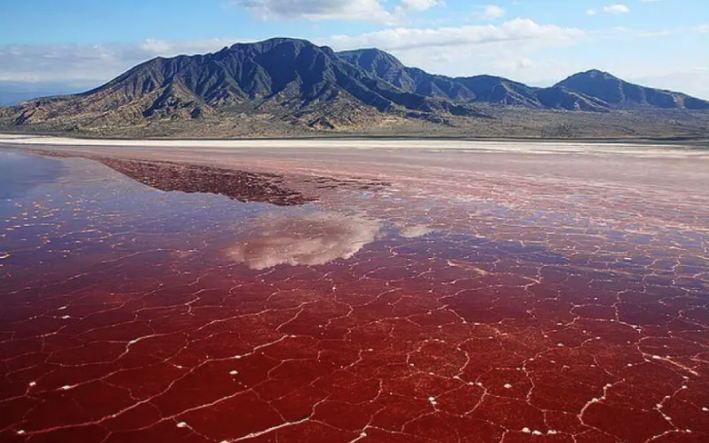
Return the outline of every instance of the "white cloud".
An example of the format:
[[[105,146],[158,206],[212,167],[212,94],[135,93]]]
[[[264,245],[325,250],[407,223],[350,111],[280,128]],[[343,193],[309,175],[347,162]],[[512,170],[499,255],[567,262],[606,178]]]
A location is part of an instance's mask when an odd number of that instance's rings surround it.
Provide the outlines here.
[[[339,35],[328,40],[339,49],[350,49],[362,47],[375,47],[392,50],[421,49],[435,47],[455,47],[504,42],[516,42],[516,44],[528,42],[548,46],[568,43],[587,34],[580,29],[563,27],[552,25],[540,25],[529,19],[515,19],[499,25],[473,25],[457,27],[433,28],[406,28],[402,27],[381,30],[354,36]]]
[[[388,24],[392,24],[402,21],[405,15],[412,12],[424,12],[436,6],[443,5],[444,0],[401,0],[393,6],[385,7],[393,4],[387,0],[228,0],[225,5],[239,7],[245,9],[258,18],[265,20],[292,19],[303,19],[313,21],[336,20],[365,20],[376,21]]]
[[[498,6],[494,5],[487,5],[483,11],[482,15],[484,19],[489,20],[494,20],[500,18],[505,15],[505,10]]]
[[[227,2],[228,5],[241,7],[247,10],[257,17],[263,19],[303,19],[315,21],[339,19],[344,20],[370,20],[387,21],[391,20],[391,14],[384,9],[381,0],[232,0]],[[427,2],[423,0],[411,0],[410,3],[420,6]]]
[[[443,4],[443,2],[438,0],[402,0],[400,6],[403,9],[408,10],[421,11],[425,11],[439,5]]]
[[[597,13],[598,12],[594,9],[588,9],[586,12],[587,15],[591,16],[595,16]]]
[[[622,4],[616,4],[612,5],[606,6],[603,9],[604,12],[610,14],[626,14],[630,12],[630,9],[626,6]]]

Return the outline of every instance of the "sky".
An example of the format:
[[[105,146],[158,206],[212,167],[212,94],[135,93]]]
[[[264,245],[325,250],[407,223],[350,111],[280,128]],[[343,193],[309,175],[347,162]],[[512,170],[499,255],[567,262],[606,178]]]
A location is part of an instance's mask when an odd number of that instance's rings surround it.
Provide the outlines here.
[[[212,52],[238,42],[256,41],[278,36],[303,38],[339,50],[376,46],[393,54],[405,63],[435,73],[453,76],[498,75],[538,86],[549,86],[574,73],[597,68],[634,82],[674,90],[709,99],[709,0],[245,0],[124,0],[117,2],[94,0],[0,0],[0,88],[29,88],[84,89],[100,85],[142,61],[158,56]]]

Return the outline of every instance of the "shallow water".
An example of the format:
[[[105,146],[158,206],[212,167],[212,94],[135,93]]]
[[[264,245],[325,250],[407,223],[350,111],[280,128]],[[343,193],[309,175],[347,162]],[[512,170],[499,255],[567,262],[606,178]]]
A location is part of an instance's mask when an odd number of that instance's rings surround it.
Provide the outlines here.
[[[709,238],[689,224],[702,227],[703,210],[636,214],[631,194],[569,192],[568,200],[528,206],[504,204],[494,198],[447,197],[386,189],[340,189],[341,206],[329,201],[290,206],[232,200],[220,195],[160,191],[140,184],[99,163],[78,159],[57,160],[0,151],[0,166],[12,171],[0,223],[0,441],[99,442],[173,441],[334,442],[696,442],[709,440]],[[617,198],[629,204],[582,206],[583,202]]]
[[[45,183],[49,183],[53,181],[62,174],[62,163],[59,161],[14,151],[0,149],[0,200],[9,200],[23,195],[35,187]]]

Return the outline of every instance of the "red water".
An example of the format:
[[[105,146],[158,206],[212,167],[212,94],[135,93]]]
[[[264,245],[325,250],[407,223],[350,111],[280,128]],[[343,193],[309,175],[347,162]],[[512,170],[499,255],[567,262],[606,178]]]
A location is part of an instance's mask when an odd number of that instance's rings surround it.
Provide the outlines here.
[[[509,222],[497,225],[497,238],[427,227],[411,221],[406,229],[398,215],[406,205],[443,208],[447,202],[398,201],[390,208],[395,222],[350,210],[337,212],[314,205],[286,208],[199,194],[158,193],[86,161],[68,161],[68,175],[2,203],[0,259],[0,441],[5,442],[407,442],[659,442],[709,442],[709,272],[706,235],[688,231],[663,231],[660,237],[629,231],[569,232],[552,222],[574,214],[546,213],[547,222],[531,226],[487,202],[466,202],[464,207],[490,210]],[[576,252],[567,253],[533,239],[564,237]],[[460,214],[451,208],[451,225],[461,224]]]

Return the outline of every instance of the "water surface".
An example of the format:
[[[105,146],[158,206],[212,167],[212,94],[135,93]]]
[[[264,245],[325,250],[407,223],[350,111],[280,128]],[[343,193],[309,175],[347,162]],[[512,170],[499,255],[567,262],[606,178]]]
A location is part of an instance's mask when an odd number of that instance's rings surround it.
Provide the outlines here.
[[[57,160],[0,151],[4,198],[0,223],[0,441],[89,442],[432,442],[697,442],[709,440],[709,242],[705,209],[675,198],[679,188],[655,189],[657,207],[648,207],[646,195],[633,188],[512,175],[454,179],[448,186],[432,169],[406,185],[325,187],[323,179],[305,180],[301,192],[323,191],[320,200],[285,206],[218,195],[154,189],[86,158]],[[170,190],[181,177],[170,176]]]
[[[51,182],[55,180],[62,174],[63,170],[61,162],[56,160],[12,150],[0,149],[0,200],[9,200],[23,195],[33,188],[42,184]]]

